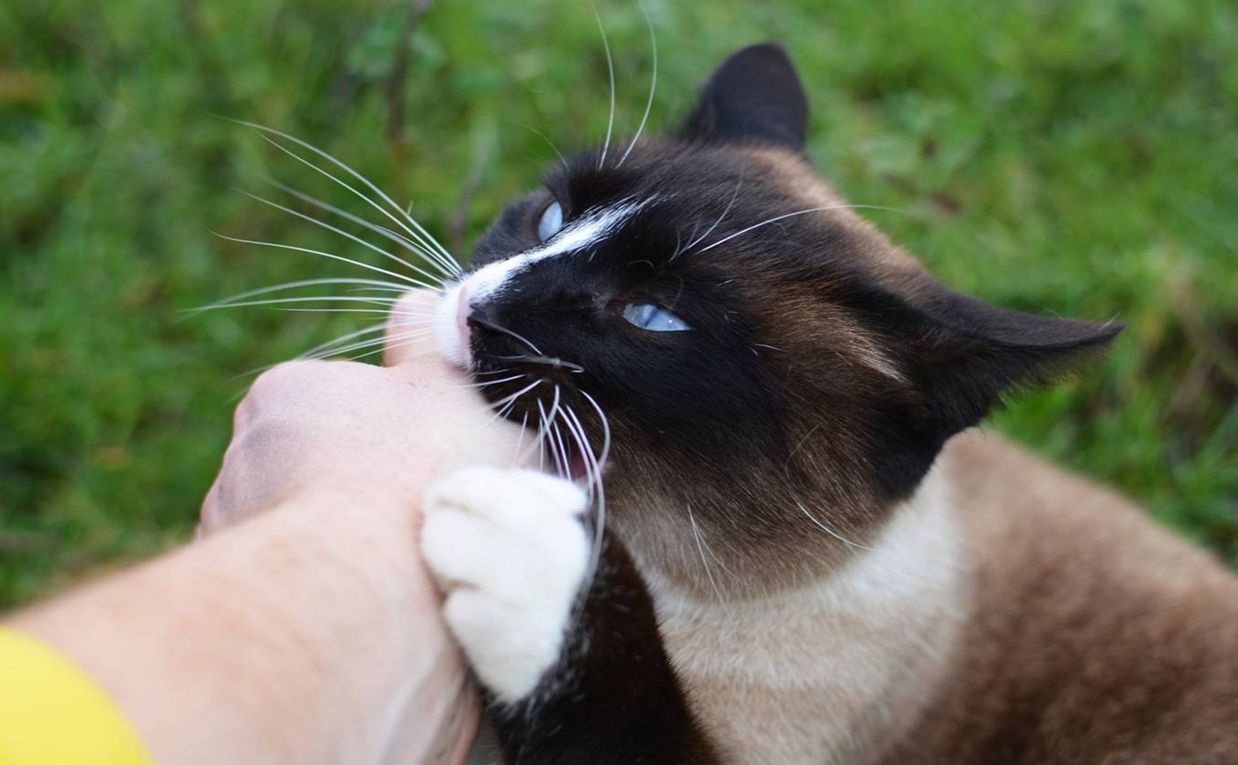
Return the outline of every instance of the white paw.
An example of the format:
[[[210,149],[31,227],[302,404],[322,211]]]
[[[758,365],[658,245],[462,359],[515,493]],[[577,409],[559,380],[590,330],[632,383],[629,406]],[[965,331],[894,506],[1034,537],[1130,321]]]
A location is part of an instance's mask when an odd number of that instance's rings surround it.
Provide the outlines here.
[[[558,660],[577,591],[586,572],[590,544],[580,518],[588,503],[584,492],[571,482],[529,470],[482,468],[464,469],[435,482],[426,493],[421,545],[424,558],[446,593],[445,618],[481,681],[502,701],[513,703],[532,693],[542,675]]]

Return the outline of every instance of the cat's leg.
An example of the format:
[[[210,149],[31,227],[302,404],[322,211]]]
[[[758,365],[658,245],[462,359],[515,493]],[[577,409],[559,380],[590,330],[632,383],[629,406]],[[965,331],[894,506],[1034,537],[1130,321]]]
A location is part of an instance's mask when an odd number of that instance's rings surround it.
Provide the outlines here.
[[[532,471],[471,468],[439,480],[426,495],[422,548],[426,560],[446,590],[445,618],[491,698],[490,713],[509,763],[710,763],[717,762],[699,724],[694,720],[662,645],[650,597],[628,554],[615,539],[605,537],[596,572],[592,572],[592,539],[582,520],[588,499],[573,483]]]

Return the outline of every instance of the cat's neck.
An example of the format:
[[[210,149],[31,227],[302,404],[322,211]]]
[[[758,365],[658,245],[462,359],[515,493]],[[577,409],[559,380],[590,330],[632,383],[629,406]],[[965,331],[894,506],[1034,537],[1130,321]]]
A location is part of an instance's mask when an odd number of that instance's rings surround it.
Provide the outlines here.
[[[739,752],[739,762],[864,762],[873,758],[916,719],[928,689],[940,683],[968,607],[963,551],[945,472],[940,464],[931,471],[912,498],[900,506],[869,548],[856,554],[842,567],[811,583],[760,598],[737,600],[710,599],[684,590],[654,571],[646,572],[666,643],[696,708],[726,751]]]

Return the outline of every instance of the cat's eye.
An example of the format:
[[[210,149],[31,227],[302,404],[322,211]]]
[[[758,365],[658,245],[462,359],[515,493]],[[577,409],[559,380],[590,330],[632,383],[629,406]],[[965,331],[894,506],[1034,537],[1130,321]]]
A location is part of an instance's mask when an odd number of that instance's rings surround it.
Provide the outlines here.
[[[636,327],[649,331],[658,332],[674,332],[687,331],[692,328],[673,312],[655,305],[647,303],[643,304],[633,303],[625,306],[623,312],[624,319]]]
[[[563,213],[562,208],[559,202],[555,201],[548,205],[542,213],[537,226],[537,233],[539,240],[544,241],[548,240],[561,230],[563,226]]]

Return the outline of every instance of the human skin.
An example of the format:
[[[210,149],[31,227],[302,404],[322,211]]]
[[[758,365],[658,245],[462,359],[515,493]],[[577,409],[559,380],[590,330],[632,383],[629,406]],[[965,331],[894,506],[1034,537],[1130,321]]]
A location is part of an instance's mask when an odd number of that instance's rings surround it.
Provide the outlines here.
[[[433,479],[467,465],[511,466],[518,446],[518,429],[495,420],[459,372],[445,365],[423,345],[389,342],[385,368],[342,362],[300,362],[279,366],[259,378],[237,410],[233,437],[220,474],[202,508],[200,541],[16,615],[7,625],[34,634],[62,651],[91,673],[119,704],[159,763],[436,763],[461,761],[476,730],[479,707],[463,661],[440,620],[439,597],[418,555],[421,493]],[[396,308],[387,338],[400,337],[433,296],[416,293]]]

